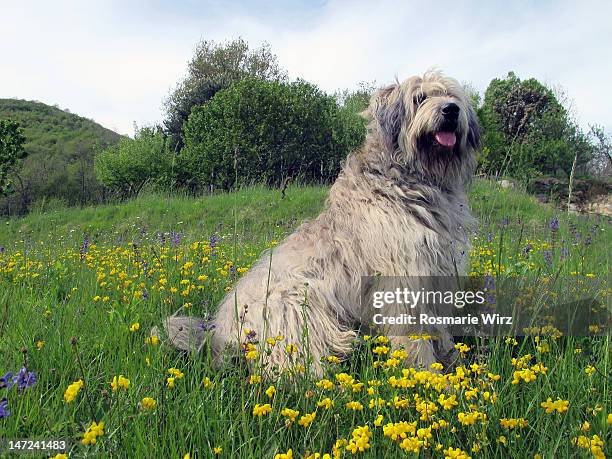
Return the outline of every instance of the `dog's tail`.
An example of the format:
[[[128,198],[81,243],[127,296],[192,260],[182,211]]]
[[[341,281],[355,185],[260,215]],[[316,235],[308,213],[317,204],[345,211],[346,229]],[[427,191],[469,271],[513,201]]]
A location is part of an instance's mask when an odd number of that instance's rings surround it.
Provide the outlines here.
[[[161,331],[159,327],[153,327],[150,334],[158,339],[184,351],[191,351],[200,352],[210,339],[210,333],[214,328],[214,324],[210,321],[204,319],[193,317],[173,315],[165,319],[162,324]]]

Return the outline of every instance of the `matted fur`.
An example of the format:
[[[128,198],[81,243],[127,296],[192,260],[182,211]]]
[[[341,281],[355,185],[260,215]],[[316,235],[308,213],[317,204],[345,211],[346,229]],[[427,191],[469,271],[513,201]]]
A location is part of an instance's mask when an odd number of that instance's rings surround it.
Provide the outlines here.
[[[266,253],[237,283],[220,304],[214,320],[215,329],[212,335],[212,352],[217,357],[228,346],[237,348],[244,339],[239,330],[253,329],[260,340],[279,334],[285,336],[285,343],[302,343],[305,326],[308,332],[307,342],[315,371],[320,371],[320,358],[329,355],[345,355],[350,351],[360,320],[360,277],[378,274],[386,276],[452,276],[461,272],[468,248],[468,232],[473,221],[468,208],[464,186],[473,173],[479,141],[477,118],[461,85],[437,71],[429,71],[421,77],[416,76],[388,86],[375,93],[365,114],[368,120],[367,136],[363,146],[349,155],[330,193],[324,210],[317,218],[303,224],[270,253]],[[442,339],[434,347],[430,341],[395,338],[396,344],[403,344],[409,352],[410,364],[423,367],[452,354],[452,338],[442,330]],[[183,349],[202,348],[204,334],[194,329],[200,322],[188,318],[170,317],[164,323],[169,341]],[[433,138],[444,122],[441,107],[449,101],[459,105],[455,145],[453,150],[439,146]],[[282,366],[288,358],[284,346],[275,346],[269,364]]]

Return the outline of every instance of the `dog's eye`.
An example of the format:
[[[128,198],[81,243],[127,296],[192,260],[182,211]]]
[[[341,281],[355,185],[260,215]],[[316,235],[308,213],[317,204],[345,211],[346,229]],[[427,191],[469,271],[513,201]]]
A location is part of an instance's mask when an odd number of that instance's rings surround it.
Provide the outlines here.
[[[422,104],[426,99],[428,97],[424,94],[422,93],[415,96],[414,95],[413,101],[416,106],[418,106]]]

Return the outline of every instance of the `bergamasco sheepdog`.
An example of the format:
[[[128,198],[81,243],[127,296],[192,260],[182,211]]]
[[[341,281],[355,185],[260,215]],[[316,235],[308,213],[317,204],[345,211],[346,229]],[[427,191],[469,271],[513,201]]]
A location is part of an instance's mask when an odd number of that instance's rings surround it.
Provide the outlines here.
[[[153,332],[180,349],[200,350],[209,345],[215,358],[220,358],[226,348],[241,349],[245,340],[245,329],[264,346],[267,337],[284,336],[284,343],[298,344],[298,353],[290,357],[284,346],[274,346],[265,358],[264,366],[269,369],[287,366],[301,355],[308,356],[313,372],[321,372],[321,359],[329,355],[345,355],[350,352],[358,329],[364,325],[361,301],[363,276],[454,276],[464,273],[473,218],[470,214],[464,188],[474,172],[476,153],[479,147],[479,128],[476,114],[462,85],[438,71],[428,71],[422,76],[415,76],[380,89],[373,96],[364,114],[368,120],[366,140],[363,145],[348,156],[337,179],[331,188],[324,210],[314,219],[304,223],[270,252],[265,252],[260,259],[237,283],[221,302],[209,328],[201,319],[176,315],[163,320],[163,332],[156,328]],[[445,362],[454,351],[452,337],[442,330],[438,339],[409,339],[407,334],[390,337],[393,345],[402,347],[408,352],[408,365],[425,368],[435,361]]]

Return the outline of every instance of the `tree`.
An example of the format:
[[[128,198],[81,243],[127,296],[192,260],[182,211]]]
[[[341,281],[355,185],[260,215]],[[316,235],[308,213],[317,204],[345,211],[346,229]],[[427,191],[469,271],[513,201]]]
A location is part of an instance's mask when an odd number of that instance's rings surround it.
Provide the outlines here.
[[[0,195],[6,194],[9,190],[11,185],[10,174],[16,170],[21,159],[25,158],[27,154],[23,148],[25,142],[25,138],[22,134],[18,124],[10,120],[0,120]]]
[[[561,173],[568,177],[571,172],[575,157],[579,168],[590,161],[592,152],[588,139],[571,118],[568,112],[557,99],[553,91],[535,79],[520,80],[513,72],[509,72],[506,78],[492,80],[485,93],[483,104],[478,112],[483,128],[482,142],[483,150],[479,165],[480,170],[487,173],[504,174],[520,179],[526,179],[541,174],[553,175]]]
[[[377,90],[375,82],[364,82],[359,83],[357,90],[350,90],[346,89],[336,93],[335,97],[339,106],[344,110],[358,115],[368,107],[371,96]]]
[[[326,95],[313,85],[300,80],[290,84],[250,79],[233,84],[230,88],[220,91],[205,105],[194,108],[185,126],[185,146],[180,156],[181,170],[185,171],[185,183],[192,189],[212,187],[226,189],[241,183],[263,182],[271,186],[279,186],[288,179],[299,179],[309,182],[329,181],[335,177],[346,154],[363,141],[363,125],[361,120],[343,116],[334,98]],[[348,124],[346,119],[352,119],[357,125]]]
[[[126,138],[122,139],[118,145],[109,147],[99,152],[95,158],[95,173],[100,182],[123,197],[137,195],[145,185],[150,184],[169,187],[172,177],[172,168],[173,156],[169,148],[168,141],[160,129],[148,127],[138,130],[134,139]]]
[[[172,140],[172,146],[179,149],[182,145],[182,136],[183,126],[192,111],[193,107],[202,105],[212,98],[219,90],[229,87],[232,83],[247,78],[253,78],[272,81],[284,81],[287,73],[279,67],[276,56],[271,52],[269,45],[265,43],[252,51],[242,37],[229,42],[219,43],[212,41],[201,41],[196,47],[194,56],[188,65],[188,70],[186,78],[178,84],[174,91],[169,95],[165,102],[166,118],[164,122],[165,130]]]
[[[593,157],[588,167],[590,172],[597,176],[608,177],[612,176],[612,140],[603,127],[598,125],[590,126],[590,133],[589,133],[593,140]]]

